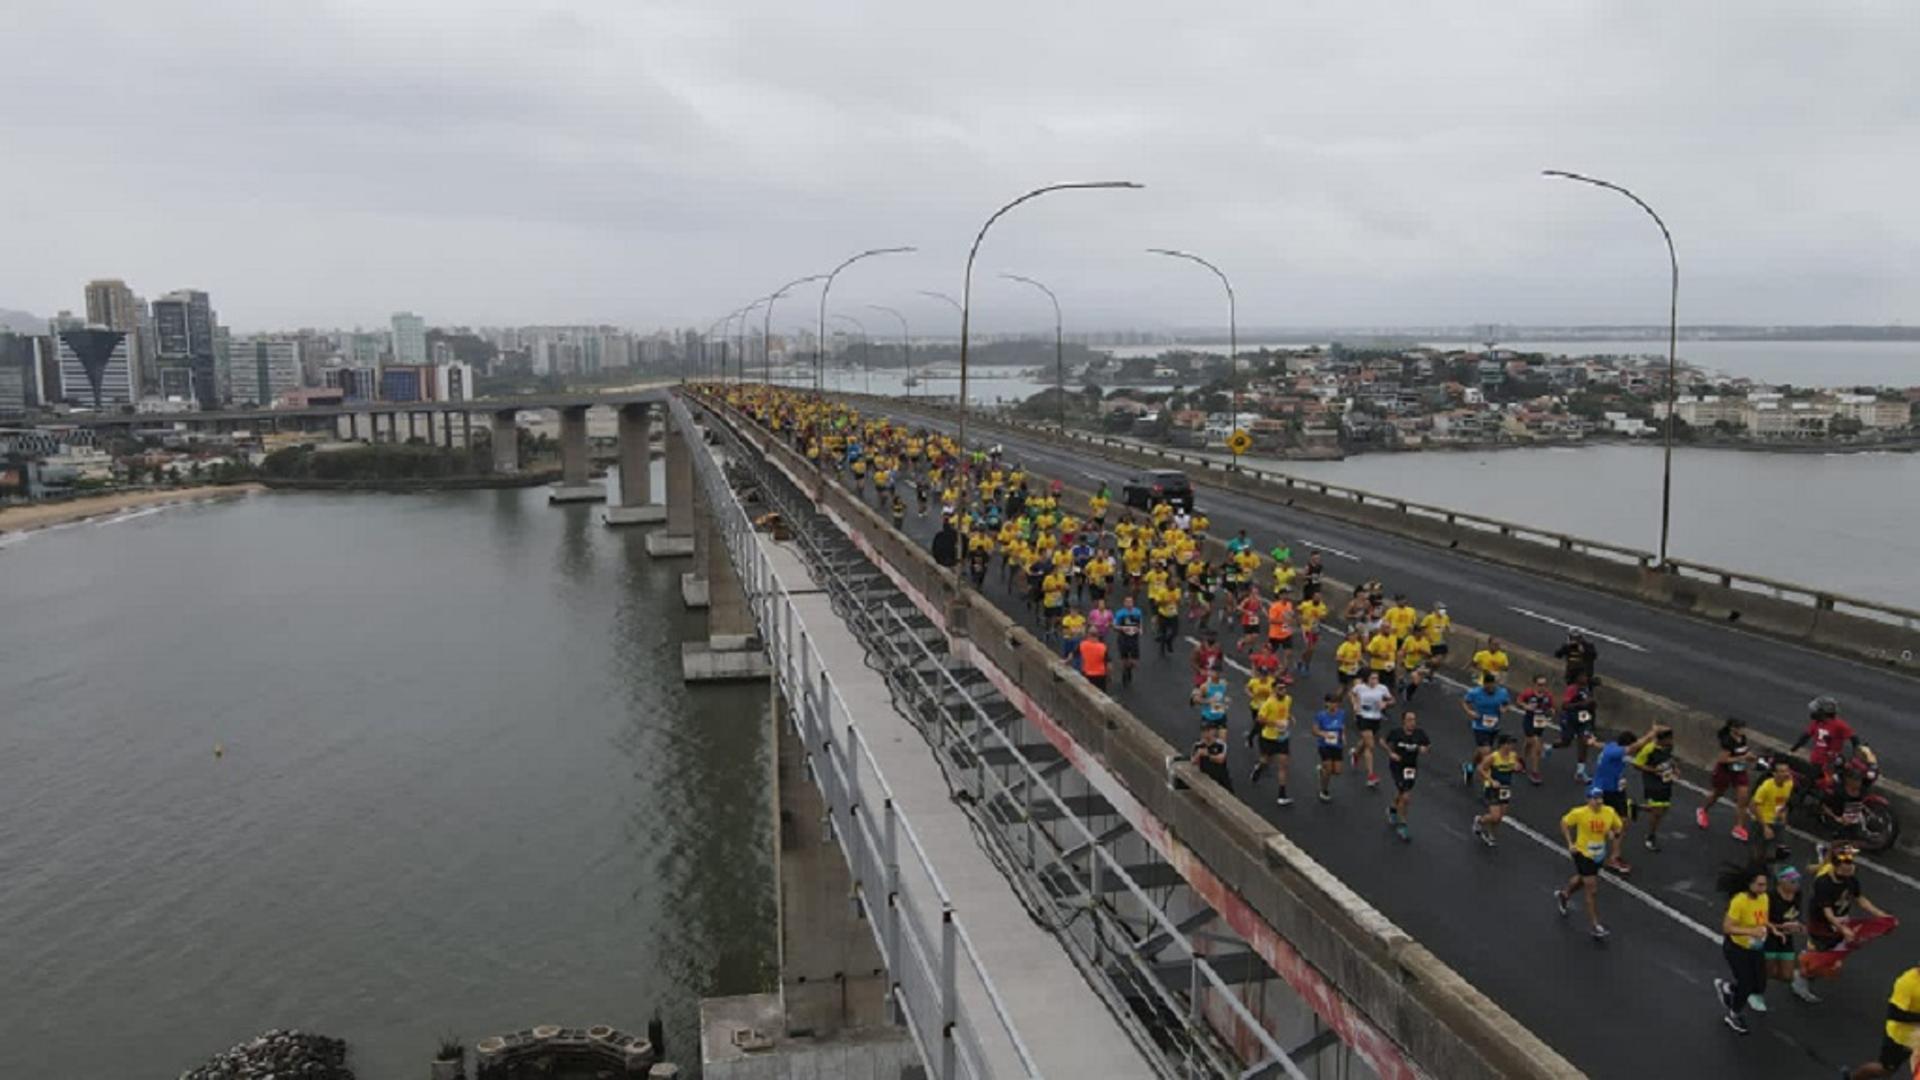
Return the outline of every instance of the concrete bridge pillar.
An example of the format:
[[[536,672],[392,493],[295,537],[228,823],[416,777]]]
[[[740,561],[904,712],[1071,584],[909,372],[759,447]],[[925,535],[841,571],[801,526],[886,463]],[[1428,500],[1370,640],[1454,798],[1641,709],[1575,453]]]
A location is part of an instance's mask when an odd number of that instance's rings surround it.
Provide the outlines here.
[[[667,507],[652,502],[651,458],[652,405],[642,402],[624,405],[618,413],[618,505],[609,505],[605,513],[605,523],[612,526],[661,522],[667,518]]]
[[[351,441],[359,441],[360,437],[359,424],[359,413],[350,412],[346,415],[348,439]]]
[[[690,609],[705,609],[709,604],[707,568],[714,542],[705,491],[693,483],[690,497],[692,522],[687,540],[688,552],[692,557],[692,568],[681,575],[681,586],[684,605]]]
[[[454,414],[450,412],[439,413],[443,429],[443,446],[447,449],[452,449],[454,445]]]
[[[519,440],[517,424],[517,410],[508,409],[492,412],[490,424],[493,461],[495,473],[510,474],[519,472]]]
[[[549,503],[601,501],[606,497],[604,485],[592,484],[590,477],[590,461],[586,421],[587,405],[560,407],[560,445],[562,461],[562,476],[560,482],[550,488]]]
[[[655,557],[676,557],[694,555],[694,518],[690,448],[686,440],[687,436],[669,416],[669,428],[665,442],[666,528],[650,533],[645,544],[648,554]]]

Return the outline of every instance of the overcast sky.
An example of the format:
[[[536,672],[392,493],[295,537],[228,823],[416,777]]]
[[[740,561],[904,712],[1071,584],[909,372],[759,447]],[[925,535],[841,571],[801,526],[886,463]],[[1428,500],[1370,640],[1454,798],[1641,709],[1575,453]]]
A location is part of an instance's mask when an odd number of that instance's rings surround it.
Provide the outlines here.
[[[1070,327],[1225,325],[1219,285],[1201,268],[1143,254],[1147,245],[1190,248],[1234,277],[1243,325],[1305,326],[1664,321],[1666,258],[1653,223],[1618,195],[1537,176],[1545,166],[1592,172],[1632,186],[1668,219],[1680,248],[1683,322],[1888,322],[1919,319],[1920,13],[1910,0],[1881,4],[1560,2],[1464,4],[1251,2],[810,0],[651,2],[13,0],[0,19],[0,307],[80,310],[85,279],[121,276],[147,297],[186,285],[209,289],[223,321],[241,330],[382,323],[392,310],[415,309],[433,324],[610,321],[643,327],[698,324],[867,246],[918,245],[920,252],[855,266],[834,286],[835,311],[894,304],[931,334],[953,317],[916,290],[959,291],[968,242],[990,211],[1027,188],[1061,180],[1132,179],[1146,190],[1049,195],[1006,216],[984,244],[974,285],[980,321],[991,330],[1046,322],[1044,297],[996,277],[1007,270],[1046,280],[1062,298]],[[798,325],[816,293],[778,310],[775,323]]]

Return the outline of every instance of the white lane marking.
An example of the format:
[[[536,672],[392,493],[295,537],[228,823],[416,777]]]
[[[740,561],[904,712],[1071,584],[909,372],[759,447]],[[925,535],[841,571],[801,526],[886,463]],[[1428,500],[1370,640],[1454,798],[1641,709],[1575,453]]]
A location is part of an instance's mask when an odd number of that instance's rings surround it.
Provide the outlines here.
[[[1362,561],[1361,557],[1337,548],[1330,546],[1307,537],[1301,536],[1299,540],[1311,549],[1320,551],[1355,562]]]
[[[1721,940],[1721,934],[1676,909],[1611,871],[1603,869],[1602,876],[1615,886],[1687,929],[1716,944]],[[1510,815],[1502,822],[1553,853],[1565,854],[1564,846]]]
[[[1579,630],[1587,635],[1617,644],[1639,652],[1647,652],[1646,648],[1630,641],[1533,611],[1529,609],[1510,605],[1508,610],[1551,624],[1571,630]]]

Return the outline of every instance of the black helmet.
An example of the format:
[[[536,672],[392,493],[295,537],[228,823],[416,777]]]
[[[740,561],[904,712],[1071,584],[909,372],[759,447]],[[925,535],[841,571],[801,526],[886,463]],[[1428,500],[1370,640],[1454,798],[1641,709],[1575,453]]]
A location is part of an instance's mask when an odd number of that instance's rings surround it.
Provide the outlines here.
[[[1839,715],[1839,703],[1832,696],[1822,695],[1809,702],[1808,707],[1810,717],[1814,719],[1829,719]]]

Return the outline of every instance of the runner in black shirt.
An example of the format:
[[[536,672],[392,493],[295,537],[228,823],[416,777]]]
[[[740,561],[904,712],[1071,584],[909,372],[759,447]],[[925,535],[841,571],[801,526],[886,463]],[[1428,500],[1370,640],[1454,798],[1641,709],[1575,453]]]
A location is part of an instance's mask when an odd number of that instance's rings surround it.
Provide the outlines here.
[[[1228,749],[1220,728],[1210,727],[1194,745],[1191,756],[1192,763],[1229,793],[1233,790],[1227,755]]]
[[[1420,756],[1430,748],[1431,741],[1426,733],[1419,728],[1417,714],[1409,710],[1404,713],[1399,727],[1387,735],[1384,742],[1396,794],[1387,811],[1388,820],[1403,841],[1410,841],[1406,812],[1416,780]]]

